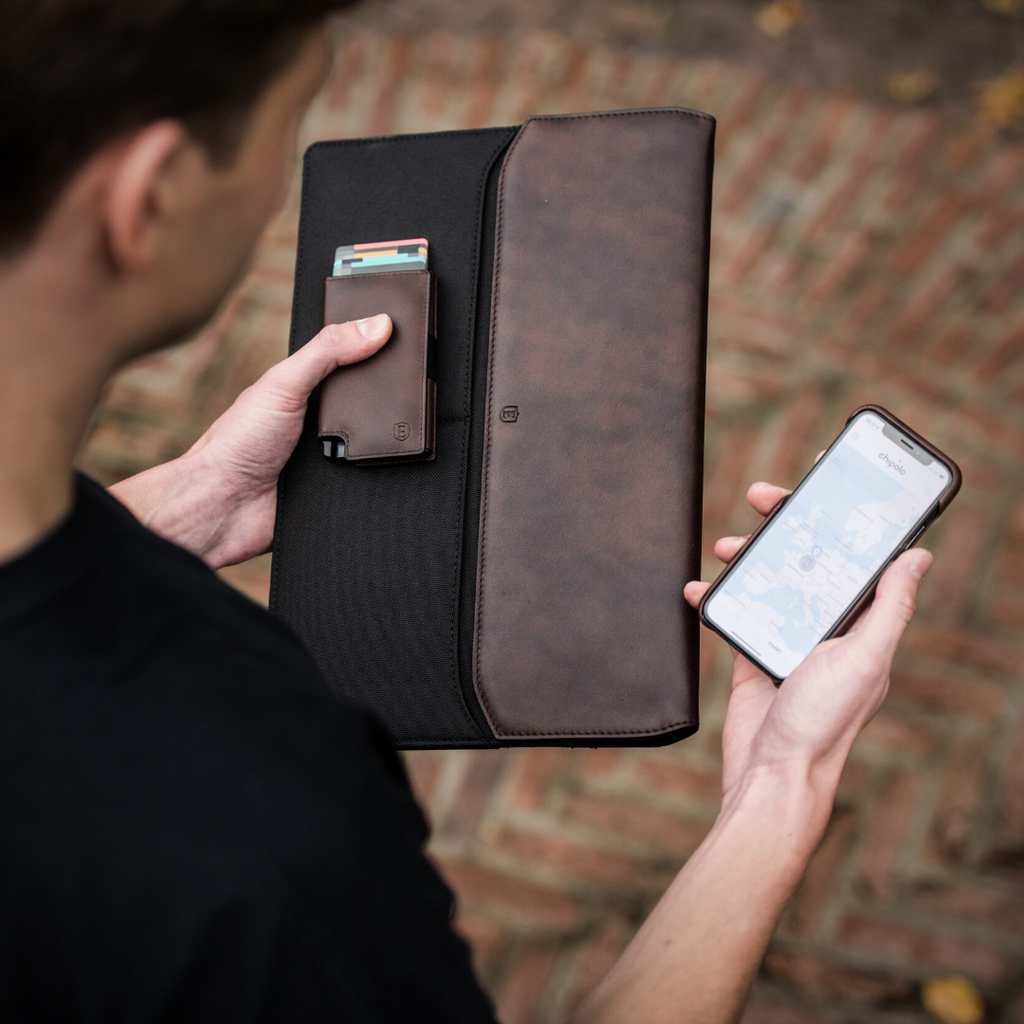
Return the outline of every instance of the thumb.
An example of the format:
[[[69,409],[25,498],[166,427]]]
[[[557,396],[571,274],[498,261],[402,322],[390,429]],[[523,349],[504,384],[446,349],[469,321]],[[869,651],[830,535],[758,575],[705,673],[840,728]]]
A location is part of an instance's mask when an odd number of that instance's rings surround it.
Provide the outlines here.
[[[873,602],[850,639],[864,649],[864,654],[891,660],[897,645],[914,613],[920,582],[932,564],[932,555],[928,550],[916,548],[902,554],[885,572],[879,582]]]
[[[376,352],[390,336],[392,328],[390,317],[385,314],[379,314],[362,320],[328,325],[298,351],[270,369],[263,379],[279,393],[289,398],[297,405],[304,405],[311,391],[321,380],[338,367],[362,360]]]

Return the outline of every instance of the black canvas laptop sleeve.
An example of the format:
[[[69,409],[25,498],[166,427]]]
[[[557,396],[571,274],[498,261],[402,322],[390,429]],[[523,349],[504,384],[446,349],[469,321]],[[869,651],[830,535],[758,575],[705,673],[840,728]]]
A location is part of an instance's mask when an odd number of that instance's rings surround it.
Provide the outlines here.
[[[328,279],[338,244],[424,237],[429,240],[430,289],[421,273],[396,274],[381,294],[352,304],[394,299],[391,312],[396,330],[390,365],[424,373],[422,382],[402,397],[403,418],[364,462],[326,457],[319,427],[321,394],[330,397],[332,416],[357,434],[361,415],[391,425],[386,386],[371,404],[343,367],[311,399],[304,434],[280,479],[270,607],[294,629],[338,693],[373,708],[401,747],[479,747],[524,744],[619,745],[668,743],[697,729],[697,618],[682,597],[684,583],[699,576],[709,222],[714,121],[704,114],[671,108],[531,118],[521,127],[318,143],[306,152],[290,351],[295,351],[345,309]],[[359,371],[372,379],[374,355]]]

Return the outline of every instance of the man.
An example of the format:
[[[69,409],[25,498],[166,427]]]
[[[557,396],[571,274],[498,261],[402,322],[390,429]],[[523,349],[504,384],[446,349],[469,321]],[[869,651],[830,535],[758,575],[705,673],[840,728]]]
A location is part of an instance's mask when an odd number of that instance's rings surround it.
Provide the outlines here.
[[[245,267],[256,238],[285,193],[299,119],[330,67],[329,0],[9,0],[0,9],[0,108],[5,146],[0,222],[0,1014],[4,1020],[486,1021],[493,1012],[471,973],[466,947],[449,929],[450,895],[420,852],[426,829],[388,740],[365,712],[335,702],[289,631],[220,582],[209,570],[267,550],[272,536],[277,476],[297,440],[309,392],[334,367],[366,357],[387,341],[388,317],[330,327],[248,389],[186,455],[111,488],[114,498],[71,470],[104,380],[127,360],[182,336],[208,320]],[[931,555],[913,550],[885,573],[872,608],[847,637],[821,645],[780,689],[739,658],[724,736],[723,806],[717,822],[620,959],[575,1014],[578,1022],[735,1020],[775,922],[821,837],[850,745],[885,697],[890,664]],[[756,483],[748,497],[765,514],[783,491]],[[728,560],[743,539],[724,538],[715,551]],[[685,594],[695,604],[706,587],[694,581]]]

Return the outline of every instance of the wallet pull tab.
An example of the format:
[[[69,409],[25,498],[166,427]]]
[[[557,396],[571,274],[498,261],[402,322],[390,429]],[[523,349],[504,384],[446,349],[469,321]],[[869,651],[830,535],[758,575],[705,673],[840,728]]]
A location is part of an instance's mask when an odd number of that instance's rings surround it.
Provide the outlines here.
[[[410,461],[426,461],[435,458],[436,396],[435,280],[431,271],[417,270],[325,279],[323,324],[343,323],[386,312],[392,320],[392,334],[381,349],[365,360],[336,369],[321,384],[318,435],[325,457],[365,466]]]

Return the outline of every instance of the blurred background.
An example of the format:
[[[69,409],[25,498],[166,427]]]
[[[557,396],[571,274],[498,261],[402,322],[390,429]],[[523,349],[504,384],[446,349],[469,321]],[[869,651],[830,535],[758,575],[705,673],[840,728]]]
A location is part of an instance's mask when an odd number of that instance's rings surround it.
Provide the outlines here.
[[[637,0],[364,0],[339,20],[335,70],[304,124],[301,140],[516,124],[529,114],[672,104],[708,111],[718,118],[711,275],[704,575],[714,576],[713,540],[754,525],[743,492],[757,478],[793,486],[855,407],[867,400],[885,405],[952,455],[964,469],[964,492],[927,538],[937,557],[897,663],[887,704],[856,745],[825,840],[781,922],[754,987],[744,1024],[1024,1021],[1024,0]],[[420,752],[406,759],[433,828],[430,852],[459,896],[458,922],[505,1024],[559,1022],[605,970],[714,820],[720,796],[720,737],[731,659],[722,644],[702,637],[702,728],[695,737],[667,749]],[[105,484],[182,453],[245,386],[286,353],[299,196],[297,175],[287,206],[264,236],[253,269],[212,326],[185,344],[139,362],[112,381],[79,463]],[[270,555],[223,573],[256,601],[267,601]]]

